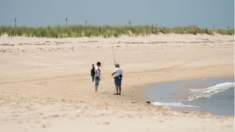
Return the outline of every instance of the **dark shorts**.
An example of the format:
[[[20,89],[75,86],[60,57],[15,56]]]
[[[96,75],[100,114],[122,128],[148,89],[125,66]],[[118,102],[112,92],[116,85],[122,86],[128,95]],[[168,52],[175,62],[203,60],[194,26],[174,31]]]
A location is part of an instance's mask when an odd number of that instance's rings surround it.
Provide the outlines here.
[[[95,86],[99,86],[100,77],[99,79],[99,77],[94,77]]]
[[[115,85],[117,86],[121,86],[122,78],[115,78],[114,81]]]

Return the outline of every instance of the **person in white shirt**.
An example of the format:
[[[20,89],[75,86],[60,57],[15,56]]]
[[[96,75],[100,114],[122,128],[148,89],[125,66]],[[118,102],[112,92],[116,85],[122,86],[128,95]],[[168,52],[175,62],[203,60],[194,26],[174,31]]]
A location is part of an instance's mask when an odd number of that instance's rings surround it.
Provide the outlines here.
[[[94,83],[95,81],[95,92],[97,93],[98,92],[98,88],[100,79],[101,72],[100,68],[101,64],[100,62],[97,62],[97,66],[95,68]]]
[[[122,76],[123,72],[122,69],[121,69],[119,64],[115,64],[115,69],[113,73],[112,72],[111,76],[116,75],[114,77],[114,81],[117,93],[113,94],[116,95],[121,95],[121,88]]]

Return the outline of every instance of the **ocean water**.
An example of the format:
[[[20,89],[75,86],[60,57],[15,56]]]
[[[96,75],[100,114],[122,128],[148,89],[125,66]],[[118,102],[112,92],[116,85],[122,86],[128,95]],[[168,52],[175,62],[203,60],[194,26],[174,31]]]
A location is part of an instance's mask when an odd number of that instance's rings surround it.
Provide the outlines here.
[[[182,110],[209,113],[216,115],[234,116],[234,78],[201,78],[203,79],[195,80],[179,81],[173,82],[169,82],[156,84],[150,87],[146,87],[144,88],[146,92],[145,97],[146,99],[151,101],[153,105],[160,106],[170,109]]]

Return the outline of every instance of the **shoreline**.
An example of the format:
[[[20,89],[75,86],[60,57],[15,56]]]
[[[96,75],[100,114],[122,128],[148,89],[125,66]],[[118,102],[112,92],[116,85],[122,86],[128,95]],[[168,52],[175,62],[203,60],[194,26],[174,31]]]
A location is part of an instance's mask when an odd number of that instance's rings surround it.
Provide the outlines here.
[[[142,90],[139,90],[139,93],[134,97],[139,99],[141,100],[143,104],[145,104],[147,100],[148,101],[153,102],[153,101],[148,99],[144,97],[146,93],[145,94],[145,89],[159,83],[168,83],[180,81],[190,81],[194,80],[203,79],[199,77],[195,78],[191,78],[186,80],[179,79],[181,80],[176,79],[170,80],[154,83],[143,84],[139,86],[138,87]],[[197,112],[198,115],[208,115],[216,117],[233,117],[234,119],[234,116],[222,115],[214,115],[210,113],[206,112]],[[194,111],[190,111],[180,110],[171,109],[163,108],[163,109],[172,111],[173,112],[179,112],[183,113],[185,112],[194,113]],[[234,76],[221,76],[219,77],[226,78],[234,78]],[[156,106],[152,104],[150,105],[154,107],[152,108],[156,107],[154,108],[158,109],[156,108],[160,106]],[[212,76],[214,77],[204,77],[207,78],[216,78],[216,76]]]
[[[90,131],[90,123],[98,130],[106,132],[112,130],[119,131],[112,129],[122,125],[121,131],[131,130],[136,131],[145,131],[148,129],[151,131],[170,131],[176,128],[180,131],[185,132],[192,130],[196,132],[201,131],[219,131],[223,130],[232,131],[234,127],[233,122],[234,117],[220,116],[215,116],[205,113],[201,114],[190,112],[169,110],[146,103],[144,96],[144,87],[161,82],[168,82],[180,80],[188,80],[209,77],[234,77],[234,37],[218,35],[214,36],[204,35],[151,35],[147,37],[131,37],[123,36],[119,38],[79,38],[57,39],[35,38],[17,37],[9,38],[5,36],[0,36],[0,61],[2,62],[0,66],[0,100],[1,110],[4,114],[0,115],[0,122],[6,124],[0,130],[13,131],[9,126],[13,126],[21,131],[27,130],[36,131],[51,131],[54,127],[58,131],[68,130],[75,131],[79,130]],[[113,63],[112,47],[114,47],[116,60],[124,71],[122,96],[114,96],[115,89],[111,75],[114,68]],[[94,85],[91,81],[90,74],[91,64],[99,61],[102,63],[106,55],[107,57],[102,70],[102,76],[98,94],[94,94]],[[129,125],[136,125],[139,127],[130,128]],[[211,127],[211,121],[217,127]],[[84,124],[80,127],[74,124]],[[185,119],[185,124],[180,122]],[[68,121],[75,125],[69,125]],[[189,119],[193,124],[188,123]]]
[[[198,99],[189,101],[188,97],[192,96],[193,94],[188,93],[190,88],[191,89],[206,89],[212,86],[214,86],[221,83],[225,83],[225,82],[221,80],[233,80],[232,82],[234,83],[234,78],[224,78],[222,77],[218,78],[209,78],[186,80],[174,81],[166,82],[162,82],[146,87],[144,87],[145,93],[145,98],[150,100],[153,103],[158,102],[157,105],[152,104],[152,105],[157,106],[167,107],[166,109],[182,111],[188,111],[195,112],[203,114],[210,114],[216,116],[229,116],[234,117],[234,115],[231,115],[231,108],[227,113],[223,111],[223,109],[218,108],[210,109],[211,110],[207,109],[204,108],[205,104],[203,104],[207,102],[206,100],[210,100],[211,97],[205,97],[206,99],[202,102],[198,101],[199,97]],[[194,106],[199,108],[186,108],[188,107],[192,107]],[[214,92],[218,93],[215,91],[211,93],[214,97]],[[209,107],[215,107],[213,105]],[[198,102],[196,104],[194,101]],[[202,85],[201,87],[201,83],[203,83]],[[222,104],[218,104],[218,106],[220,105]],[[190,102],[192,101],[195,103]]]

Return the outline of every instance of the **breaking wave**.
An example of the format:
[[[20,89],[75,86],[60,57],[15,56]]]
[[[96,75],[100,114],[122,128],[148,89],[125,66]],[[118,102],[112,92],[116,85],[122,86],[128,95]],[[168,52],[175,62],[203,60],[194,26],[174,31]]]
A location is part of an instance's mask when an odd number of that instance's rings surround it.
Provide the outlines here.
[[[221,83],[211,87],[209,87],[205,89],[189,89],[191,94],[192,92],[194,95],[188,98],[188,101],[197,100],[195,99],[204,98],[209,98],[213,95],[224,91],[227,89],[232,88],[234,88],[234,83],[230,82],[224,82],[226,83]]]

